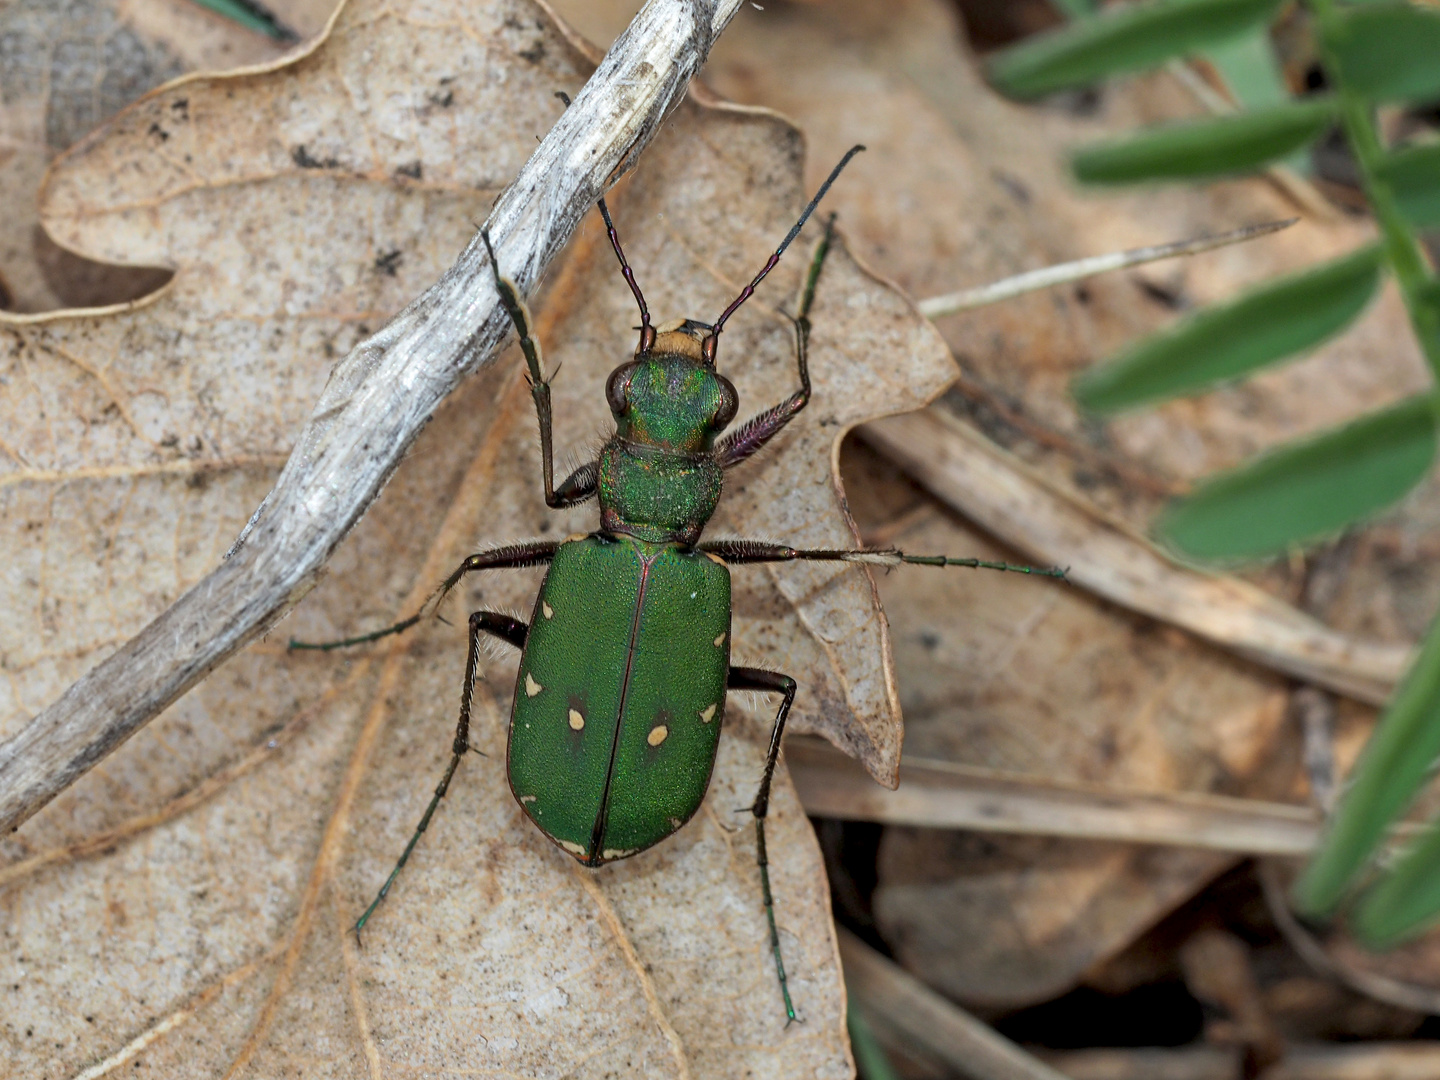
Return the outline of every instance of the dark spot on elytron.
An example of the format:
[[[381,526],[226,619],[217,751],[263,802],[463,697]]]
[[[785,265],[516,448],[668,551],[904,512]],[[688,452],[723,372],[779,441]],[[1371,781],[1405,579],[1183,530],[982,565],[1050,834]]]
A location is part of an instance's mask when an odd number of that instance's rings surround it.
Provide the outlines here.
[[[674,715],[673,711],[667,708],[661,708],[656,712],[654,721],[647,735],[647,744],[652,752],[658,750],[675,730]],[[663,726],[666,732],[665,738],[653,743],[649,741],[653,733]]]
[[[152,123],[148,130],[148,134],[158,136],[161,141],[167,141],[169,137],[168,132],[163,129],[158,123]]]
[[[291,152],[292,159],[297,166],[303,169],[325,169],[338,167],[339,163],[335,158],[318,159],[310,155],[305,146],[301,144],[293,148]]]
[[[423,171],[422,163],[418,160],[410,163],[398,166],[395,170],[396,176],[403,176],[415,180],[421,180]]]
[[[375,270],[392,277],[396,276],[403,257],[402,253],[398,248],[379,255],[375,260],[374,265]]]
[[[540,60],[544,58],[545,54],[545,48],[543,42],[537,41],[529,48],[521,51],[517,54],[522,58],[532,64],[538,64]]]
[[[584,726],[577,730],[570,724],[570,713],[577,713],[587,725],[589,720],[588,699],[584,693],[570,693],[567,697],[567,707],[564,730],[569,736],[572,749],[579,752],[585,732]]]

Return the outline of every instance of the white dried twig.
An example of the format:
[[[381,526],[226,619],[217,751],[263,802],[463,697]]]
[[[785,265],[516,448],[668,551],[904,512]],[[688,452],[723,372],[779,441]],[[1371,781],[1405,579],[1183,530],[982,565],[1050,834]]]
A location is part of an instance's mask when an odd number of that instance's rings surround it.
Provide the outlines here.
[[[377,495],[428,419],[461,379],[492,360],[510,331],[478,235],[451,269],[380,331],[354,348],[336,367],[274,488],[256,512],[229,557],[116,653],[90,671],[0,748],[0,829],[17,826],[235,652],[273,625],[311,588],[331,553]],[[741,0],[651,0],[621,36],[492,211],[487,224],[505,275],[528,293],[607,186],[630,166],[674,107]]]
[[[1034,291],[1084,279],[1103,273],[1171,258],[1197,254],[1249,240],[1285,229],[1297,222],[1298,217],[1285,220],[1248,226],[1220,234],[1095,256],[1029,271],[982,286],[922,300],[916,304],[920,312],[928,318],[935,318],[992,304]]]

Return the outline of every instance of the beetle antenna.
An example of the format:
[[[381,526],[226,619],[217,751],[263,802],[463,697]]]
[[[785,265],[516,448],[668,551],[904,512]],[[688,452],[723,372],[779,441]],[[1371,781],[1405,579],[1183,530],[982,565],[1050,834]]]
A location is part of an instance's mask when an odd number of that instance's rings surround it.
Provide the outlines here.
[[[864,145],[857,144],[849,150],[834,168],[783,240],[761,270],[717,319],[702,345],[703,354],[707,363],[714,366],[718,335],[731,314],[752,295],[758,285],[776,265],[785,250],[795,238],[841,172],[856,154],[866,149]]]
[[[610,241],[620,263],[623,275],[637,302],[640,312],[642,323],[640,329],[641,337],[637,354],[649,352],[654,343],[655,331],[651,323],[647,305],[630,266],[623,252],[620,241],[603,196],[598,199],[598,205],[606,226]],[[567,108],[572,104],[568,94],[563,91],[556,91],[554,96],[562,101]]]
[[[655,341],[656,332],[650,321],[650,314],[641,290],[623,252],[619,238],[603,196],[598,201],[598,206],[605,223],[610,241],[619,261],[623,275],[637,302],[642,320],[640,344],[637,353],[649,352]]]

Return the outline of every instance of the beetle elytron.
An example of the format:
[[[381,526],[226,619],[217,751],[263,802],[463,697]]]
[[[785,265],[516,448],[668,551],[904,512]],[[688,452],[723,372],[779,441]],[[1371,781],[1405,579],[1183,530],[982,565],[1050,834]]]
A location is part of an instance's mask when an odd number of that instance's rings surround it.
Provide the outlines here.
[[[469,617],[469,652],[451,760],[413,836],[375,899],[355,924],[359,931],[382,901],[428,825],[467,749],[473,685],[482,634],[492,635],[522,651],[509,730],[507,768],[512,793],[539,830],[584,865],[594,867],[644,851],[680,828],[701,807],[715,759],[728,688],[782,695],[754,804],[758,865],[772,951],[789,1023],[796,1018],[782,962],[769,879],[764,828],[774,770],[797,684],[788,674],[730,665],[730,564],[804,560],[975,567],[1062,574],[972,559],[909,555],[894,549],[806,550],[752,540],[699,541],[721,495],[724,472],[758,452],[805,407],[812,393],[807,364],[808,312],[831,239],[831,225],[815,251],[794,318],[800,390],[721,437],[738,412],[737,391],[716,366],[718,338],[726,321],[773,268],[849,160],[864,147],[855,147],[840,161],[767,263],[712,325],[688,319],[655,327],[602,197],[598,205],[624,277],[638,304],[641,321],[638,349],[608,379],[605,393],[617,427],[597,457],[554,487],[551,400],[529,314],[515,286],[500,274],[488,233],[482,232],[500,297],[518,333],[538,417],[546,504],[557,509],[597,497],[601,517],[597,531],[560,542],[534,541],[470,555],[438,588],[441,598],[471,571],[549,565],[528,624],[500,612],[476,611]],[[366,642],[410,628],[422,617],[418,614],[381,631],[319,646],[292,642],[291,647],[328,649]]]

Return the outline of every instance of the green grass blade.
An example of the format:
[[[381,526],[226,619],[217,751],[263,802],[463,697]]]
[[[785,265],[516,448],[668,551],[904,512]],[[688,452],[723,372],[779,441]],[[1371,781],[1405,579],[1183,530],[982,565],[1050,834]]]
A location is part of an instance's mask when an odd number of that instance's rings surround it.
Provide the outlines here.
[[[1081,405],[1095,412],[1112,412],[1183,394],[1197,392],[1255,370],[1321,342],[1353,321],[1374,294],[1379,278],[1382,254],[1378,246],[1369,246],[1316,269],[1268,284],[1234,301],[1201,311],[1172,329],[1143,340],[1112,361],[1088,371],[1075,382],[1074,393]]]
[[[1286,446],[1206,482],[1194,494],[1173,504],[1161,517],[1156,533],[1166,542],[1185,555],[1204,560],[1239,560],[1259,558],[1329,535],[1396,502],[1427,474],[1436,452],[1435,410],[1429,396],[1415,396],[1391,408],[1308,440]]]
[[[1406,808],[1428,776],[1440,747],[1440,622],[1433,622],[1417,655],[1358,760],[1345,793],[1320,846],[1292,890],[1292,901],[1301,913],[1314,918],[1328,915],[1339,905],[1354,880],[1371,859],[1391,822]],[[1402,879],[1372,895],[1357,913],[1357,929],[1376,942],[1387,941],[1410,926],[1412,917],[1435,892],[1433,880],[1422,882],[1416,878],[1433,878],[1433,873],[1417,873],[1413,860],[1436,845],[1434,835],[1424,837],[1400,865],[1409,868]]]
[[[1412,225],[1418,228],[1432,228],[1440,226],[1440,144],[1431,144],[1401,150],[1384,156],[1377,170],[1377,176],[1389,185],[1400,211]],[[1436,56],[1436,64],[1440,67],[1440,55]]]
[[[1440,914],[1440,827],[1432,827],[1404,853],[1391,872],[1363,895],[1350,921],[1351,928],[1359,940],[1372,949],[1383,950],[1401,944],[1430,926]],[[1440,716],[1440,698],[1429,703],[1433,724]]]
[[[1282,105],[1214,119],[1166,125],[1150,129],[1123,140],[1081,149],[1074,156],[1071,164],[1079,181],[1095,184],[1119,184],[1158,180],[1197,179],[1252,171],[1301,149],[1322,135],[1335,119],[1336,111],[1331,101],[1321,99]]]
[[[1440,97],[1440,11],[1426,10],[1405,2],[1362,6],[1343,11],[1329,43],[1339,68],[1340,79],[1346,89],[1375,101],[1406,100],[1422,101]]]
[[[856,1003],[856,995],[850,990],[847,1014],[847,1028],[856,1065],[859,1080],[898,1080],[898,1076],[884,1051]]]
[[[1153,67],[1169,59],[1235,36],[1256,24],[1268,20],[1279,6],[1279,0],[1157,0],[1153,2],[1105,9],[1099,14],[1029,38],[992,56],[987,69],[996,88],[1014,97],[1031,98],[1069,87],[1091,83],[1106,76]]]

